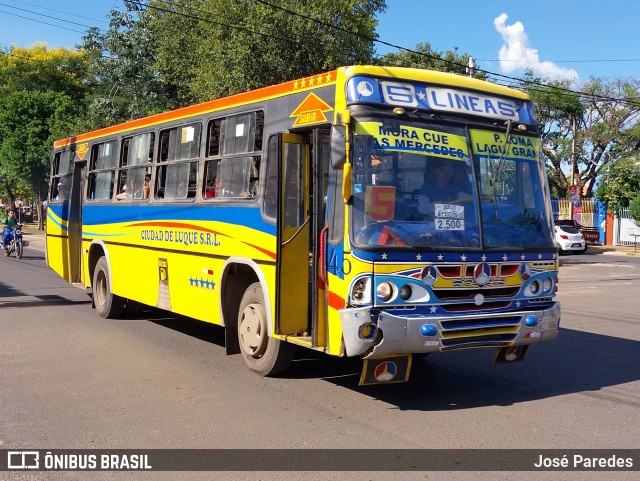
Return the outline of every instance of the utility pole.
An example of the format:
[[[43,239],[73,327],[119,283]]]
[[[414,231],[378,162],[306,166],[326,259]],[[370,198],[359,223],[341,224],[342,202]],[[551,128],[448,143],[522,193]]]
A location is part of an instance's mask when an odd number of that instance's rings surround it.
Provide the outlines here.
[[[469,57],[468,64],[468,65],[465,70],[466,70],[466,74],[470,77],[474,77],[476,69],[476,66],[475,61],[473,57]]]
[[[569,205],[570,209],[570,219],[574,219],[573,212],[574,203],[574,199],[577,199],[578,192],[575,183],[575,175],[576,153],[576,119],[575,114],[572,117],[572,141],[570,175],[570,185],[569,189],[570,199]],[[580,219],[578,222],[582,221]],[[581,199],[581,192],[580,197]]]

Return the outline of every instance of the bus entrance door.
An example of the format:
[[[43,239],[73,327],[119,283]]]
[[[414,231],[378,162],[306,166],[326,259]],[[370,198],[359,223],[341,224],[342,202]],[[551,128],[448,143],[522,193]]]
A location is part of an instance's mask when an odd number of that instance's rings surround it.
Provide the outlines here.
[[[303,143],[303,137],[292,134],[280,134],[280,156],[281,164],[278,225],[278,264],[276,334],[303,336],[308,336],[309,280],[309,242],[310,230],[308,170],[309,166],[309,146]]]

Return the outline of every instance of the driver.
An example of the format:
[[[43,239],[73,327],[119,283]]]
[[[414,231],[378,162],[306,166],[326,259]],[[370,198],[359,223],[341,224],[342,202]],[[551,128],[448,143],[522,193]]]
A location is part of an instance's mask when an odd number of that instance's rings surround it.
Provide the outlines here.
[[[441,159],[437,159],[432,167],[435,174],[435,179],[431,180],[426,180],[423,184],[418,195],[418,204],[417,209],[422,214],[434,214],[435,204],[453,202],[467,197],[471,194],[464,192],[464,187],[469,187],[460,185],[455,176],[452,161]]]

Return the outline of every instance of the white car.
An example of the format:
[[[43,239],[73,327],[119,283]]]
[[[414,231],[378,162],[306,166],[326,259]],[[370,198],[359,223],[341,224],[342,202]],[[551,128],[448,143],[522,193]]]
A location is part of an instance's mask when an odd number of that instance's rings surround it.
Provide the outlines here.
[[[572,252],[581,253],[586,252],[587,248],[585,240],[581,232],[577,228],[564,225],[555,225],[555,240],[560,254],[564,254]]]

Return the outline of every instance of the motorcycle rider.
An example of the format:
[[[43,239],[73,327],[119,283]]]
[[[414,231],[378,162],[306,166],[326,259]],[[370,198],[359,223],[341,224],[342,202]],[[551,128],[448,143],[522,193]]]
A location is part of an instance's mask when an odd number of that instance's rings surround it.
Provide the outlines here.
[[[3,218],[1,222],[4,227],[2,234],[2,248],[6,250],[8,246],[12,233],[18,223],[15,217],[15,211],[12,209],[8,211],[7,215]]]

